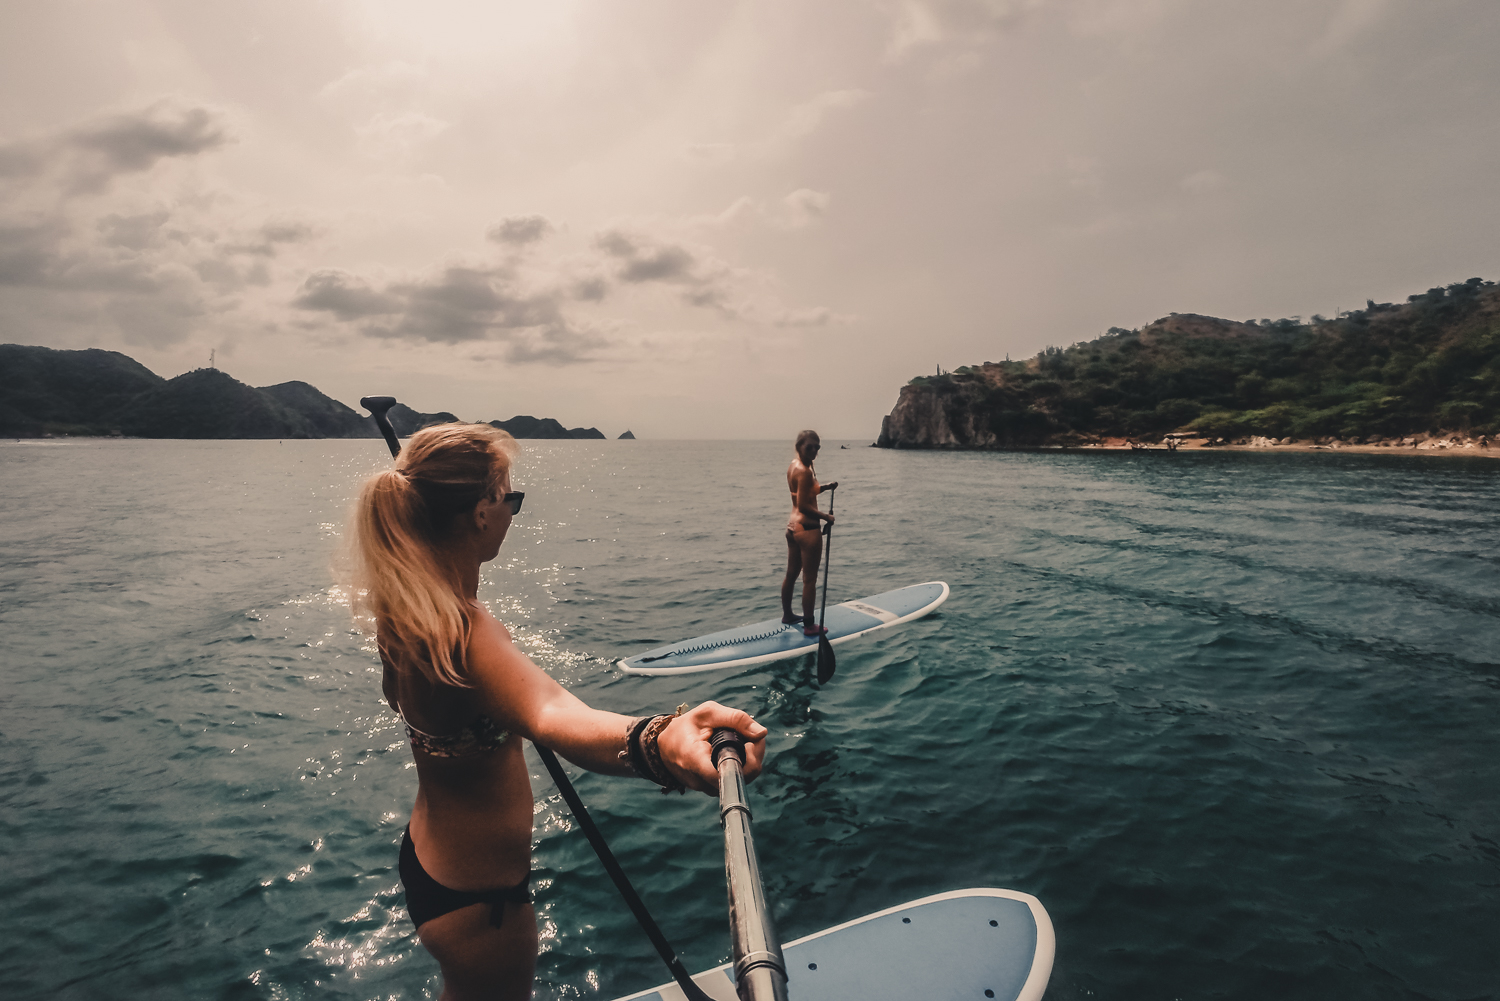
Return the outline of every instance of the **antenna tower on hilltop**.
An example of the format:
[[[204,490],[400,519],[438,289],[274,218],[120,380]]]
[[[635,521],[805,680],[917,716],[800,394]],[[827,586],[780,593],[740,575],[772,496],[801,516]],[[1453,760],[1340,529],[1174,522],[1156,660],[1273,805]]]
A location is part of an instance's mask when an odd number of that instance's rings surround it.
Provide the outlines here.
[[[210,369],[216,369],[215,360],[215,356],[216,352],[215,349],[211,349],[210,356]]]

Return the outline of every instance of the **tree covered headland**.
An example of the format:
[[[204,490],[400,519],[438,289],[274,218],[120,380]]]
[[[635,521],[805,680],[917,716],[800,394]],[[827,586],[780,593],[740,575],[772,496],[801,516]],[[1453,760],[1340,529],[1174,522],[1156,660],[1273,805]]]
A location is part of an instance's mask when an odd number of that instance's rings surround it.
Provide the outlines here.
[[[1494,434],[1500,430],[1500,287],[1476,278],[1411,296],[1405,304],[1375,303],[1333,319],[1233,321],[1176,313],[1136,331],[1114,328],[1098,339],[1064,348],[1049,348],[1025,362],[989,363],[912,381],[912,387],[947,412],[961,402],[976,445],[1029,445],[1110,436],[1153,437],[1172,431],[1195,431],[1211,437],[1372,438],[1447,431]],[[908,393],[887,423],[896,422]]]

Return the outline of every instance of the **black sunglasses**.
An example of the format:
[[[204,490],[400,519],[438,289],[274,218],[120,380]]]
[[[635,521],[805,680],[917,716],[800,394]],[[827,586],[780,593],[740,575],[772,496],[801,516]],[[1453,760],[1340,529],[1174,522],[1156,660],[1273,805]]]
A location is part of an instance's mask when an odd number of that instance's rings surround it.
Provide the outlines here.
[[[524,492],[509,492],[502,496],[501,501],[509,507],[510,512],[513,517],[519,514],[525,496]]]

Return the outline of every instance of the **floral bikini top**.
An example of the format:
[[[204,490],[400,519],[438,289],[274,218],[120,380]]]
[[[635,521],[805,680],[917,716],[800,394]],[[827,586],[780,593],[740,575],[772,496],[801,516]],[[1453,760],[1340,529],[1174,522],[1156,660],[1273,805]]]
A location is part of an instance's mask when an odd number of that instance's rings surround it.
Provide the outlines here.
[[[410,724],[396,701],[387,700],[402,722],[413,748],[434,757],[447,758],[462,758],[490,752],[502,746],[511,735],[491,718],[481,714],[457,733],[448,735],[433,735],[420,730]],[[389,670],[393,667],[382,646],[379,651],[383,667]]]
[[[393,703],[392,707],[402,721],[413,748],[435,757],[446,758],[461,758],[489,752],[501,747],[510,738],[510,733],[488,716],[479,715],[466,727],[451,735],[432,735],[416,729],[405,718],[398,705]]]

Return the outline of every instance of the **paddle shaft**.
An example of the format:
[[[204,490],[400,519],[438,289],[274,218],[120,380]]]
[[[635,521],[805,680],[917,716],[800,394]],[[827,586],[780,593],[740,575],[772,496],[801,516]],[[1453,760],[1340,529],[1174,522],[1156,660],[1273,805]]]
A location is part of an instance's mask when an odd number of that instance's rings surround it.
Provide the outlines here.
[[[720,818],[724,833],[726,879],[729,901],[729,920],[732,940],[736,990],[740,1001],[788,1001],[786,969],[780,943],[765,897],[750,825],[752,818],[745,796],[743,772],[743,739],[734,729],[715,728],[711,742],[719,779]]]
[[[532,742],[558,789],[621,895],[663,960],[688,1001],[714,1001],[691,978],[619,865],[553,752],[548,747]],[[362,398],[361,404],[371,411],[382,431],[393,457],[399,456],[400,444],[386,416],[386,411],[397,402],[391,397]]]
[[[833,525],[830,523],[825,526],[825,533],[827,537],[824,560],[824,578],[820,619],[820,629],[816,665],[816,675],[819,685],[826,684],[832,677],[836,669],[836,658],[826,630],[826,608],[831,550],[831,537]],[[836,485],[830,492],[829,514],[832,515],[836,493]]]
[[[828,576],[829,564],[831,557],[831,535],[833,527],[831,523],[825,526],[826,544],[824,562],[824,579],[821,609],[820,607],[819,626],[825,625]],[[830,501],[829,514],[832,515],[836,493],[836,486],[830,493]]]

